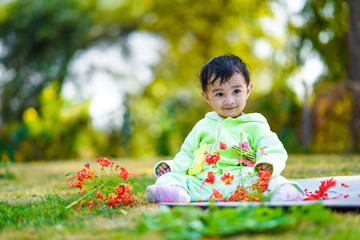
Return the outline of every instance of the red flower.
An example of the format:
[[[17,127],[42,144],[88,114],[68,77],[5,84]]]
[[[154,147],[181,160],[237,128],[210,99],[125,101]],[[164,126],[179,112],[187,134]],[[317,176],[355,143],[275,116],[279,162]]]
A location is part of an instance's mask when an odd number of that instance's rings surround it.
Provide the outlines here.
[[[335,184],[337,183],[335,179],[331,178],[324,181],[320,181],[321,183],[321,184],[318,190],[315,191],[315,194],[311,194],[305,193],[307,197],[307,198],[304,199],[304,201],[308,200],[312,200],[327,199],[328,197],[327,190],[337,185]]]
[[[91,171],[91,170],[85,168],[82,170],[77,172],[79,176],[80,175],[83,178],[92,180],[93,179],[95,174],[94,170]]]
[[[118,195],[119,196],[123,195],[125,192],[125,186],[121,184],[121,185],[118,186],[118,188],[116,188],[116,191]]]
[[[234,179],[234,174],[230,174],[229,172],[225,173],[224,173],[222,177],[221,176],[221,180],[226,184],[224,185],[230,185],[231,183]]]
[[[242,186],[238,186],[236,191],[228,198],[228,201],[249,201],[260,202],[263,198],[263,192],[267,190],[268,188],[269,182],[271,179],[271,173],[267,171],[265,171],[259,170],[259,178],[257,182],[252,184],[253,185],[249,188],[253,190],[249,193],[246,187],[245,190]]]
[[[77,188],[82,189],[82,183],[79,181],[73,181],[71,185],[73,187]]]
[[[348,194],[344,196],[344,198],[348,198],[349,196],[349,194]]]
[[[223,195],[217,190],[215,189],[211,189],[213,190],[213,194],[211,195],[209,199],[211,200],[212,196],[213,197],[217,199],[223,199]]]
[[[121,171],[120,176],[125,182],[127,178],[128,177],[128,173],[126,169],[123,167],[121,167]]]
[[[220,148],[220,149],[225,150],[227,149],[227,147],[226,143],[222,142],[219,142]]]
[[[78,174],[79,175],[75,175],[72,179],[71,177],[71,187],[73,187],[77,188],[82,189],[83,185],[85,181],[83,177],[82,176]]]
[[[90,164],[88,163],[84,165],[86,167],[84,168],[90,169]]]
[[[81,176],[77,176],[76,179],[78,180],[79,184],[84,184],[85,181],[83,177]]]
[[[127,196],[123,196],[121,199],[121,200],[124,204],[128,204],[128,203],[132,202],[132,200],[130,196],[132,195],[125,195]]]
[[[267,190],[269,183],[269,182],[271,179],[271,173],[267,171],[259,170],[259,178],[258,182],[257,182],[252,185],[254,189],[259,189],[257,190],[263,191]]]
[[[101,191],[99,190],[98,189],[94,195],[94,197],[99,199],[103,201],[104,201],[104,196],[103,196]]]
[[[248,191],[241,186],[238,186],[236,191],[229,197],[228,201],[256,201],[259,199],[254,199],[255,197],[254,198],[250,195]]]
[[[115,207],[120,203],[118,198],[114,193],[110,193],[112,194],[109,194],[108,203],[107,203],[109,207]]]
[[[88,206],[90,209],[93,208],[95,201],[93,201],[93,200],[89,198],[88,205]]]
[[[135,201],[132,198],[132,188],[134,188],[130,185],[124,186],[126,185],[120,184],[116,190],[118,195],[117,196],[118,199],[122,202],[126,204],[133,202]]]
[[[345,188],[349,188],[349,186],[343,183],[340,185]]]
[[[215,176],[212,171],[209,171],[208,174],[207,178],[204,180],[203,184],[206,182],[212,184],[214,184],[215,180]]]
[[[220,156],[220,153],[218,152],[216,152],[213,154],[208,153],[205,158],[205,160],[209,165],[212,164],[216,165],[218,160],[219,160]]]
[[[260,148],[262,156],[263,155],[267,155],[267,153],[264,153],[264,149],[262,148]]]
[[[103,166],[107,167],[111,164],[113,163],[106,158],[100,158],[96,160],[98,161],[97,162],[102,166]]]
[[[125,188],[128,193],[132,193],[131,192],[133,188],[133,186],[129,185],[128,184]]]
[[[313,200],[317,200],[320,198],[317,198],[317,195],[313,194],[314,195],[308,195],[310,196],[306,195],[309,196],[303,200],[305,201]]]

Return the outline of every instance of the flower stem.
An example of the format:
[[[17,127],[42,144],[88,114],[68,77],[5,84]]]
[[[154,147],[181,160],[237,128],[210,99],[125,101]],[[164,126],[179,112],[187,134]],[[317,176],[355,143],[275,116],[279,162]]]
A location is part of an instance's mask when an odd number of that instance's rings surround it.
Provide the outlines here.
[[[65,208],[67,209],[71,207],[79,202],[84,199],[88,197],[89,196],[98,189],[105,185],[106,184],[102,184],[102,185],[96,188],[95,188],[89,192],[78,199],[70,204],[71,205],[69,205]]]

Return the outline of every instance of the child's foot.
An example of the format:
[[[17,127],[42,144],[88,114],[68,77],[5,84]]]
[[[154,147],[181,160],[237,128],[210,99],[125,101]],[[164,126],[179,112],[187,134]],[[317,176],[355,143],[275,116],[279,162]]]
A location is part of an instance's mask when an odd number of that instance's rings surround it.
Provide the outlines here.
[[[279,189],[278,188],[272,196],[270,200],[271,202],[298,201],[302,201],[303,199],[303,195],[292,185],[288,183],[285,183],[287,184],[283,184]]]
[[[190,196],[184,188],[180,186],[172,185],[151,185],[147,187],[146,192],[147,200],[152,203],[156,203],[160,202],[169,203],[175,202],[188,203],[190,202]]]

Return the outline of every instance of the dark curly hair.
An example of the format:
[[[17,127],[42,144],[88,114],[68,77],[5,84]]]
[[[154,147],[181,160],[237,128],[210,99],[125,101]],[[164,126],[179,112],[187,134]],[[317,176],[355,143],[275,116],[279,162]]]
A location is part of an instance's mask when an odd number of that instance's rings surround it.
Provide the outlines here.
[[[238,73],[242,75],[245,79],[247,86],[250,82],[250,78],[248,70],[246,65],[242,59],[235,55],[231,54],[224,55],[218,56],[212,59],[202,67],[202,69],[199,78],[201,82],[202,89],[205,93],[209,84],[213,84],[216,80],[220,79],[220,84],[221,84],[229,80],[234,73]]]

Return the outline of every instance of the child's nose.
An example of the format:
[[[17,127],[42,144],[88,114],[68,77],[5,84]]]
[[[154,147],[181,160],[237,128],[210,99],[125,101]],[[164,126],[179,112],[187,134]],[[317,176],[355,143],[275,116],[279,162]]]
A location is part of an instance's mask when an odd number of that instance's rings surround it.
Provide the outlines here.
[[[234,102],[234,98],[232,96],[228,96],[225,98],[225,102],[223,103],[228,104],[233,104]]]

